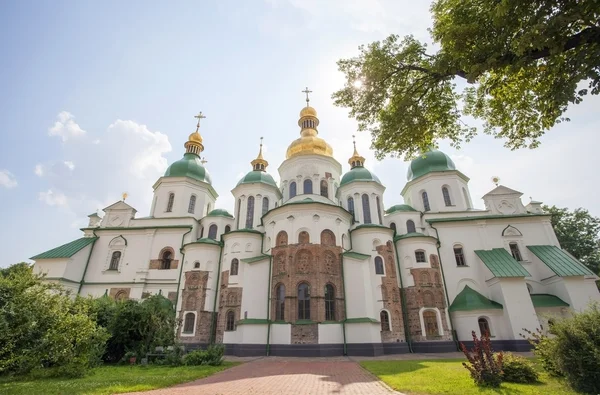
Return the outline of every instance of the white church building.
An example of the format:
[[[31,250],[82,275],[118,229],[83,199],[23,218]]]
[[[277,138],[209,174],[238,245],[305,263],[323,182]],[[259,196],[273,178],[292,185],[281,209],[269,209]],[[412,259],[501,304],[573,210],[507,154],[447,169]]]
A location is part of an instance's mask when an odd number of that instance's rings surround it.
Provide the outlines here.
[[[231,212],[214,208],[218,197],[200,155],[204,148],[198,125],[185,144],[184,157],[172,164],[153,186],[154,196],[149,217],[136,217],[136,209],[121,200],[105,208],[103,218],[94,213],[79,239],[32,257],[36,271],[78,294],[140,300],[157,293],[171,299],[181,322],[177,336],[189,349],[224,342],[227,354],[321,356],[456,351],[459,341],[469,342],[472,331],[489,333],[497,350],[528,350],[528,343],[520,337],[523,328],[547,330],[549,316],[563,316],[586,308],[591,300],[600,300],[594,274],[560,247],[549,218],[538,201],[523,205],[520,192],[501,185],[484,195],[485,210],[474,209],[467,178],[446,154],[436,150],[424,153],[411,162],[403,192],[404,204],[384,204],[385,186],[365,165],[356,148],[346,169],[332,155],[332,148],[318,134],[319,119],[314,108],[307,106],[299,114],[300,137],[292,142],[278,170],[281,182],[277,184],[269,173],[261,149],[250,170],[231,190],[236,202]]]

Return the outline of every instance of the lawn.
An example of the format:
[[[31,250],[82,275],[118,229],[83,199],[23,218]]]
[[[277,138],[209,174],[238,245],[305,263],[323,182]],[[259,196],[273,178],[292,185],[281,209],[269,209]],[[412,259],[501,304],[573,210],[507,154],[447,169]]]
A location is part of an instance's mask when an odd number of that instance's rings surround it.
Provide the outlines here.
[[[444,394],[477,395],[495,394],[528,395],[540,394],[549,395],[558,394],[562,395],[577,394],[563,383],[547,375],[537,366],[540,371],[540,377],[541,383],[528,384],[503,383],[499,389],[480,388],[475,385],[468,372],[461,364],[463,360],[459,359],[447,359],[443,360],[419,360],[397,361],[362,361],[361,365],[394,389],[407,394],[431,395]]]
[[[13,395],[57,394],[65,395],[70,394],[109,394],[158,389],[205,377],[238,364],[225,361],[222,366],[187,366],[173,367],[152,365],[148,366],[105,366],[94,369],[91,374],[85,377],[76,379],[46,378],[40,378],[36,376],[27,376],[10,379],[6,377],[0,377],[0,393]]]

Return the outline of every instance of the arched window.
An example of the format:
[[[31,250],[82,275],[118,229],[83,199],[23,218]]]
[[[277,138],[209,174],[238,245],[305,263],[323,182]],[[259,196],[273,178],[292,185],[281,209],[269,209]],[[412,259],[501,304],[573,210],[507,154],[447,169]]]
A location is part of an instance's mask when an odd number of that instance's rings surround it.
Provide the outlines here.
[[[335,234],[331,231],[332,230],[326,229],[321,232],[321,245],[333,246],[336,245],[336,241]]]
[[[194,264],[194,268],[197,269],[201,268],[200,267],[200,262],[195,262]]]
[[[510,243],[509,244],[510,250],[513,257],[516,261],[521,261],[523,260],[517,243],[516,242],[512,242]]]
[[[114,298],[114,299],[119,301],[126,300],[127,298],[127,294],[124,290],[120,290],[122,291],[117,292]]]
[[[367,194],[363,194],[362,197],[362,204],[364,220],[363,222],[366,224],[370,224],[372,222],[371,219],[370,204],[369,197]]]
[[[195,314],[191,312],[185,314],[184,324],[183,329],[183,333],[188,334],[190,334],[194,332],[195,317]]]
[[[276,302],[275,321],[285,321],[285,287],[283,284],[279,284],[276,288],[275,292],[276,296]]]
[[[305,179],[303,183],[303,193],[306,194],[312,194],[313,192],[313,187],[312,180],[308,179]]]
[[[424,191],[422,193],[422,198],[424,209],[424,211],[430,211],[430,206],[427,193],[428,192]]]
[[[335,321],[335,293],[333,285],[327,284],[325,288],[325,321]]]
[[[172,252],[170,251],[165,251],[162,256],[161,259],[161,269],[166,270],[170,269],[171,264],[172,260]]]
[[[376,256],[374,260],[375,266],[375,270],[376,274],[383,275],[384,273],[384,267],[382,258],[380,256]]]
[[[442,192],[445,205],[446,206],[452,206],[452,204],[448,187],[444,186],[443,188],[442,186]]]
[[[486,336],[490,337],[491,333],[488,321],[486,318],[482,317],[478,318],[478,323],[481,337]]]
[[[439,334],[439,330],[438,326],[436,313],[434,311],[428,310],[423,313],[423,319],[425,327],[426,336],[438,336]]]
[[[469,199],[468,194],[465,188],[463,187],[462,189],[465,201],[466,206],[467,208],[471,208],[470,202]]]
[[[310,242],[310,238],[309,233],[305,231],[301,231],[298,236],[298,243],[303,244],[311,243]]]
[[[310,320],[310,292],[308,283],[301,283],[298,287],[298,320]]]
[[[326,180],[321,180],[320,185],[320,195],[324,197],[328,198],[328,184]]]
[[[428,272],[422,272],[420,275],[420,281],[422,285],[430,285],[428,284],[432,281]]]
[[[393,222],[390,223],[390,227],[394,232],[395,235],[397,230],[396,228],[396,224]]]
[[[196,199],[196,195],[191,195],[189,202],[188,209],[188,213],[194,213],[195,211]]]
[[[453,249],[457,266],[466,266],[466,262],[464,254],[463,247],[460,245],[455,245]]]
[[[297,185],[295,181],[292,181],[289,186],[289,197],[290,199],[296,196],[297,192]]]
[[[254,200],[255,202],[254,196],[249,196],[247,202],[247,207],[246,224],[246,228],[250,228],[250,230],[253,226],[254,216]]]
[[[230,225],[226,225],[225,228],[224,234],[225,233],[229,233],[231,231],[231,227]]]
[[[415,253],[416,262],[419,263],[426,263],[426,256],[424,251],[422,250],[416,250]]]
[[[277,234],[276,241],[276,245],[279,246],[287,245],[288,243],[288,237],[286,232],[285,231],[281,231]]]
[[[406,225],[407,229],[407,233],[415,233],[416,231],[416,229],[414,221],[410,220],[407,220]]]
[[[426,307],[434,307],[434,297],[433,293],[427,291],[423,293],[423,305]]]
[[[266,214],[269,209],[269,201],[268,197],[263,197],[262,204],[262,215]]]
[[[174,203],[174,193],[170,193],[169,196],[167,205],[166,212],[172,212]]]
[[[348,201],[347,199],[348,205],[348,210],[352,215],[353,220],[355,220],[355,213],[354,204],[354,200],[352,197],[348,197]]]
[[[216,224],[211,224],[213,225],[210,225],[208,233],[208,238],[211,239],[215,240],[217,236],[217,233],[218,229]]]
[[[235,259],[232,259],[230,269],[230,276],[237,275],[238,275],[239,263],[238,259],[237,258],[233,258]]]
[[[241,208],[241,199],[238,199],[237,215],[236,218],[236,228],[238,229],[240,228],[240,224]]]
[[[118,267],[121,256],[121,252],[119,251],[114,251],[111,257],[109,268],[109,270],[118,270]]]
[[[234,312],[231,310],[230,309],[227,313],[226,318],[226,331],[233,331],[235,326],[235,319]]]
[[[381,331],[389,331],[391,330],[390,323],[389,314],[387,311],[383,310],[380,313]]]
[[[380,199],[378,195],[376,198],[376,201],[377,211],[379,223],[381,225],[383,224],[382,219],[381,208]]]

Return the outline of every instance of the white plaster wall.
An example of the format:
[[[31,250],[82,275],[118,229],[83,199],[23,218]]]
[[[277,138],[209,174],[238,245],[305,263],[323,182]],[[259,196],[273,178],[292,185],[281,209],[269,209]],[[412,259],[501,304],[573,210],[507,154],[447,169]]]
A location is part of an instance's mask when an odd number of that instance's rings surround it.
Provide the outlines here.
[[[270,259],[266,258],[264,260],[250,264],[241,262],[244,267],[244,287],[241,307],[242,317],[247,312],[247,318],[258,318],[267,319],[267,307],[269,288],[269,271]]]
[[[271,344],[291,344],[291,324],[271,324],[270,341]]]
[[[503,278],[495,281],[491,287],[492,300],[493,300],[503,305],[503,317],[509,328],[508,339],[521,339],[520,335],[523,331],[523,328],[533,331],[540,327],[536,312],[533,306],[526,284],[522,278]]]
[[[375,302],[372,297],[373,293],[373,286],[370,280],[370,260],[360,260],[348,257],[344,257],[343,263],[344,265],[344,287],[346,290],[346,310],[347,318],[374,317],[374,310],[373,306]],[[358,293],[356,290],[362,290]]]
[[[421,221],[421,217],[419,212],[395,212],[384,216],[384,224],[389,227],[392,222],[396,225],[396,229],[397,235],[400,235],[408,233],[407,226],[407,221],[412,220],[415,224],[416,232],[422,233],[426,233],[426,226]]]
[[[404,287],[410,287],[415,285],[415,282],[410,270],[416,268],[431,268],[430,254],[437,255],[436,240],[429,237],[415,237],[413,238],[401,239],[395,242],[400,262],[401,272]],[[422,263],[416,263],[415,251],[422,250],[425,252],[426,262]]]
[[[600,302],[600,294],[593,279],[584,279],[583,276],[575,276],[573,277],[569,277],[555,278],[548,282],[548,287],[553,292],[546,292],[556,295],[569,304],[572,309],[576,311],[582,311],[586,309],[592,301]]]
[[[261,219],[263,215],[263,198],[267,197],[269,201],[268,208],[270,210],[275,208],[275,204],[279,201],[281,195],[278,189],[263,183],[256,183],[252,184],[243,184],[235,187],[232,191],[235,201],[235,211],[234,215],[236,218],[234,226],[235,229],[241,229],[248,228],[246,224],[248,209],[248,197],[253,196],[255,200],[254,205],[252,229],[256,229],[261,223]],[[241,202],[239,213],[239,224],[238,221],[238,206]]]
[[[381,328],[379,323],[346,323],[346,333],[347,343],[381,343],[381,336],[380,332]]]
[[[342,206],[347,210],[349,210],[348,200],[351,196],[354,200],[355,220],[361,224],[365,224],[365,217],[363,208],[362,197],[365,193],[369,198],[369,209],[371,220],[369,223],[383,225],[384,207],[383,194],[385,190],[385,187],[378,183],[373,181],[355,181],[348,184],[341,186],[339,190],[338,196],[342,203]],[[380,223],[377,211],[377,198],[379,196],[382,221]]]
[[[304,194],[303,187],[303,183],[305,179],[311,179],[313,184],[313,194],[320,195],[320,182],[325,178],[328,184],[329,199],[333,202],[338,202],[335,198],[336,194],[336,188],[339,183],[342,169],[340,164],[333,158],[320,155],[300,155],[285,160],[280,166],[278,170],[280,175],[280,185],[284,203],[290,199],[289,192],[289,186],[290,182],[295,181],[297,185],[297,195]],[[330,173],[331,177],[326,179],[324,173]]]
[[[451,313],[453,326],[457,333],[459,341],[472,341],[471,331],[475,331],[478,337],[481,336],[478,323],[478,319],[482,317],[487,319],[490,327],[491,337],[494,340],[505,340],[512,339],[511,334],[511,330],[505,319],[501,310],[482,310],[478,311],[458,312]]]
[[[411,182],[404,189],[402,195],[406,203],[420,211],[424,211],[424,207],[421,195],[422,191],[426,191],[428,196],[431,212],[465,211],[473,206],[467,181],[460,177],[455,170],[450,172],[438,172],[430,173]],[[449,189],[452,205],[446,207],[441,188],[446,185]],[[468,201],[465,200],[462,188],[465,188],[468,196]]]
[[[267,324],[253,324],[251,325],[238,325],[236,329],[239,334],[239,341],[245,344],[265,344],[267,339]]]
[[[261,243],[262,239],[260,234],[244,232],[230,232],[224,236],[224,250],[221,271],[230,270],[232,260],[236,258],[239,260],[238,275],[233,276],[229,275],[229,286],[234,287],[245,287],[246,274],[249,264],[242,262],[242,259],[255,257],[261,255],[262,251],[262,247]],[[245,298],[246,291],[244,291],[241,299]]]
[[[217,196],[213,194],[208,184],[185,177],[161,177],[154,186],[154,198],[151,216],[158,218],[173,217],[192,217],[199,219],[207,214],[208,203],[211,209],[215,207],[215,203]],[[188,213],[189,202],[192,194],[196,195],[196,200],[194,213]],[[166,211],[170,192],[175,194],[174,204],[171,212]]]
[[[51,278],[60,278],[65,276],[65,272],[70,258],[61,258],[59,259],[45,259],[36,261],[33,268],[33,272],[37,274],[45,274]],[[71,278],[72,280],[79,281],[79,279]]]
[[[343,332],[341,324],[318,324],[318,330],[319,344],[326,344],[343,343]]]
[[[241,328],[239,327],[234,331],[224,331],[223,336],[223,343],[226,344],[237,344],[242,343],[242,335],[240,331],[237,329]]]
[[[212,224],[217,225],[217,232],[215,240],[219,241],[221,237],[225,232],[225,228],[228,224],[230,227],[230,231],[235,229],[235,221],[233,218],[229,218],[220,216],[212,216],[208,217],[205,217],[200,220],[200,226],[198,227],[198,231],[197,238],[208,238],[209,234],[209,229]]]

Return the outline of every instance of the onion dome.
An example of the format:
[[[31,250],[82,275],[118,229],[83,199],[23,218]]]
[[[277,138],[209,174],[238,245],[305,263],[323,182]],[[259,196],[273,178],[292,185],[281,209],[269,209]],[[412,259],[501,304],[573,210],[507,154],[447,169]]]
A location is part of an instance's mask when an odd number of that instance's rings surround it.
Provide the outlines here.
[[[398,204],[388,208],[385,212],[386,214],[390,214],[396,212],[415,212],[418,210],[416,210],[412,207],[410,205],[404,204]]]
[[[264,183],[277,188],[277,185],[271,175],[266,172],[266,167],[268,166],[268,162],[263,158],[262,149],[263,145],[262,142],[263,138],[261,137],[260,147],[258,156],[251,163],[253,170],[248,173],[238,182],[237,186],[243,184]]]
[[[354,152],[352,156],[348,162],[351,166],[351,170],[344,174],[342,178],[340,183],[340,187],[355,181],[372,181],[381,184],[381,183],[378,177],[370,171],[364,167],[365,158],[360,155],[357,151],[355,141],[353,141],[354,147]]]
[[[196,131],[189,135],[188,140],[184,145],[186,152],[183,157],[183,158],[175,162],[168,167],[164,175],[166,177],[188,177],[193,179],[211,184],[211,178],[204,166],[205,161],[199,157],[200,153],[205,149],[202,143],[203,140],[199,132],[200,120],[201,119],[206,117],[200,112],[196,117],[198,119]]]
[[[456,166],[449,156],[438,150],[432,150],[421,154],[415,159],[411,161],[407,173],[407,180],[410,181],[432,172],[451,171],[456,170]]]
[[[293,141],[287,149],[286,159],[301,155],[320,155],[332,157],[333,153],[332,147],[328,144],[323,139],[318,136],[317,126],[319,125],[319,121],[316,110],[312,107],[309,106],[308,93],[312,91],[306,90],[302,92],[307,93],[307,106],[301,110],[298,124],[301,128],[301,137]]]
[[[208,217],[222,217],[233,218],[233,215],[228,212],[227,210],[223,209],[214,209],[208,213],[207,216]]]

